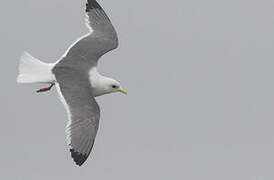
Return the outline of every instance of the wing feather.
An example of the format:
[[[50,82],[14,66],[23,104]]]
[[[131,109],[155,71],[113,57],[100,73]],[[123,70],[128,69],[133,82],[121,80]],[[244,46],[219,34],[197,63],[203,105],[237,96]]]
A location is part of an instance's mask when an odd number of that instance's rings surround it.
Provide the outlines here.
[[[90,34],[85,35],[72,45],[58,63],[67,64],[72,64],[76,61],[87,61],[90,67],[96,66],[98,61],[101,56],[110,51],[118,47],[118,39],[117,34],[109,18],[101,7],[96,0],[87,0],[86,11],[88,21],[88,25],[91,30]]]
[[[96,135],[98,128],[100,115],[100,111],[99,107],[92,94],[92,90],[89,81],[86,77],[85,74],[69,67],[63,67],[55,66],[53,70],[57,83],[56,82],[58,92],[66,109],[68,113],[69,118],[69,122],[66,129],[68,142],[69,143],[71,155],[76,164],[80,166],[85,162],[89,155],[93,146]]]

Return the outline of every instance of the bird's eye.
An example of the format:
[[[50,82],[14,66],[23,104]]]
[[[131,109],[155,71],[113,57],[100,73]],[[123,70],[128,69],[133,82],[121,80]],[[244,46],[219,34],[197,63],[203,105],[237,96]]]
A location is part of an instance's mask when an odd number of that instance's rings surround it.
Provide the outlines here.
[[[116,89],[118,86],[114,85],[112,85],[112,88]]]

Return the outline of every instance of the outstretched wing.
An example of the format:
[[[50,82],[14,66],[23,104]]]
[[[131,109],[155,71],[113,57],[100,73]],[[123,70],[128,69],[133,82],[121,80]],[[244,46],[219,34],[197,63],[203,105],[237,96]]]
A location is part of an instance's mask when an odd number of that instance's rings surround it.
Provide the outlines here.
[[[102,8],[96,0],[88,0],[86,6],[86,10],[88,23],[86,24],[91,28],[91,32],[79,40],[73,45],[71,47],[59,63],[65,63],[67,64],[72,61],[89,61],[89,67],[96,66],[99,58],[106,53],[118,47],[118,39],[117,34],[110,20]]]
[[[57,86],[59,94],[63,103],[66,108],[69,118],[69,122],[66,129],[68,141],[69,141],[71,155],[77,165],[81,166],[85,162],[89,155],[93,146],[96,135],[98,128],[99,121],[100,115],[100,111],[99,107],[92,94],[92,90],[89,81],[84,73],[69,67],[65,67],[55,66],[53,70],[57,83]]]

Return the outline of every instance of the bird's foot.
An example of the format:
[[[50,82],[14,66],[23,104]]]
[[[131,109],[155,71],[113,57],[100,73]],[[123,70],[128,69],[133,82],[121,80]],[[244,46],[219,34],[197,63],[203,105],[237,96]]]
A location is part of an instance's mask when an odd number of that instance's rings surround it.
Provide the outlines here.
[[[52,85],[46,88],[43,88],[36,91],[38,93],[45,92],[51,90],[51,89],[54,85],[55,84],[50,84]]]

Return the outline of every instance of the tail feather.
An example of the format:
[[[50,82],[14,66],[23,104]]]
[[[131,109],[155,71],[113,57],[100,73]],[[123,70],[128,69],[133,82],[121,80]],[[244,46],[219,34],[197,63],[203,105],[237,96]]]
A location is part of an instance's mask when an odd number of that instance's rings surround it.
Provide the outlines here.
[[[51,69],[53,68],[54,64],[49,63],[45,63],[31,56],[29,53],[25,52],[23,52],[25,53],[21,56],[19,64],[19,74],[17,78],[17,82],[20,83],[52,83],[54,80],[53,73],[52,75]]]

